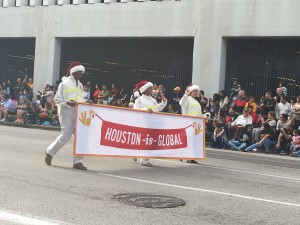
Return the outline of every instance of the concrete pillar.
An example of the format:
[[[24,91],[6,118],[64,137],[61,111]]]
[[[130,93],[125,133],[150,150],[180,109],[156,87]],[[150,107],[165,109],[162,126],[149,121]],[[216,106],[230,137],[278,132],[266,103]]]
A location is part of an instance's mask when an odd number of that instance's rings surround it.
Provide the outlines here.
[[[29,0],[16,0],[16,5],[17,7],[24,6],[29,6]]]
[[[225,49],[222,50],[221,45],[222,47],[222,38],[220,37],[203,36],[197,35],[194,39],[193,66],[193,70],[192,83],[199,85],[200,89],[205,91],[205,96],[211,96],[215,93],[218,93],[219,90],[224,87],[225,73],[225,65],[221,65],[221,57],[226,54]]]
[[[90,4],[101,3],[101,0],[88,0],[88,4]]]
[[[30,0],[29,5],[32,6],[41,6],[43,1],[44,0]]]
[[[225,82],[226,66],[226,60],[227,44],[227,39],[223,38],[222,39],[221,46],[221,50],[220,67],[220,73],[219,86],[219,90],[223,90],[225,87]]]
[[[117,2],[117,0],[104,0],[104,3],[112,3]]]
[[[57,3],[57,5],[70,5],[70,0],[58,0]]]
[[[73,5],[84,4],[85,4],[85,0],[73,0]]]
[[[61,39],[53,37],[38,36],[36,39],[35,53],[34,74],[34,93],[37,93],[38,90],[42,91],[44,86],[47,84],[54,85],[56,80],[59,80],[60,67],[61,49]]]
[[[3,0],[3,7],[15,7],[16,5],[16,0]]]
[[[51,5],[55,5],[56,4],[56,0],[43,0],[43,5],[46,6]]]

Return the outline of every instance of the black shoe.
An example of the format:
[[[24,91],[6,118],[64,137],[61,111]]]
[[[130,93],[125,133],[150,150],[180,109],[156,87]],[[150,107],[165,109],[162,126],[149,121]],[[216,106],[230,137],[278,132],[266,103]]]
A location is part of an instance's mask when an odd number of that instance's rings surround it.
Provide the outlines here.
[[[45,155],[45,163],[49,166],[51,166],[52,159],[53,157],[46,152]]]
[[[194,160],[189,160],[186,162],[193,164],[198,164],[198,162]]]
[[[74,169],[83,170],[87,170],[87,166],[86,168],[82,163],[76,163],[78,164],[74,164],[73,167]]]

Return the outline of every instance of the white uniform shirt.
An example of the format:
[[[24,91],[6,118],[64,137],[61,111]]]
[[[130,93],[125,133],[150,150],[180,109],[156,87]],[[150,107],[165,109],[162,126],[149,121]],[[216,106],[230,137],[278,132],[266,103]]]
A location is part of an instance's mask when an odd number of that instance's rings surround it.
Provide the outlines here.
[[[201,106],[198,101],[194,98],[185,94],[184,94],[180,101],[179,102],[180,107],[181,105],[182,115],[197,116],[202,116],[202,113]]]
[[[68,106],[67,103],[68,101],[73,100],[76,102],[84,102],[83,93],[84,92],[83,85],[78,81],[77,83],[76,81],[72,75],[68,77],[67,77],[64,81],[60,83],[56,94],[54,100],[57,105],[61,107],[73,108],[75,107]]]
[[[162,102],[158,104],[156,100],[150,96],[144,95],[143,93],[143,95],[135,100],[135,104],[134,104],[133,108],[136,109],[144,110],[151,109],[155,112],[161,111],[166,107],[167,103],[167,102],[162,101]]]

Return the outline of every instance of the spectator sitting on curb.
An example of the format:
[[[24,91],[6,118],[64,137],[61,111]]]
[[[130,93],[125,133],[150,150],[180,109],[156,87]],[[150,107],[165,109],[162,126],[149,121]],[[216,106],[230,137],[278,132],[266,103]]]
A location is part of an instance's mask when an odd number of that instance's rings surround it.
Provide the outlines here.
[[[290,148],[290,156],[293,156],[294,152],[298,152],[296,151],[299,150],[300,146],[300,131],[295,129],[293,131],[293,135]]]
[[[237,117],[237,119],[231,123],[231,125],[228,129],[229,135],[228,133],[229,140],[234,139],[238,140],[238,135],[241,130],[248,124],[252,124],[252,118],[253,117],[249,116],[249,111],[246,107],[243,111],[243,114]]]
[[[31,102],[24,96],[21,99],[21,105],[17,106],[18,110],[17,108],[17,120],[14,122],[21,123],[22,123],[23,115],[24,114],[28,111],[29,107]]]
[[[292,137],[292,127],[287,127],[289,128],[282,128],[280,129],[280,133],[278,137],[276,147],[275,145],[276,154],[290,154],[290,149]]]
[[[222,124],[215,123],[215,127],[214,132],[211,138],[212,148],[219,147],[223,149],[225,149],[227,143],[227,139],[225,130]]]
[[[274,138],[274,132],[272,128],[270,127],[269,123],[265,122],[262,124],[261,131],[261,135],[260,139],[258,143],[253,144],[245,149],[246,152],[252,152],[252,151],[256,152],[258,148],[259,148],[263,145],[265,147],[266,153],[267,154],[271,153],[270,152],[270,145],[271,145]]]
[[[24,114],[22,122],[24,124],[36,124],[38,118],[40,113],[39,109],[36,103],[31,102],[27,112]]]
[[[2,121],[6,121],[8,115],[11,114],[15,114],[16,112],[16,107],[14,103],[10,97],[9,95],[5,95],[4,100],[5,101],[1,104],[0,109],[0,120]]]
[[[249,124],[247,124],[241,131],[239,135],[239,140],[230,140],[228,143],[231,147],[232,150],[241,151],[245,150],[244,149],[252,144],[252,137],[251,139],[252,133],[251,135],[252,130],[252,126]]]
[[[252,139],[253,143],[255,143],[259,141],[261,132],[261,125],[265,122],[269,123],[269,124],[274,131],[275,133],[276,123],[275,116],[275,112],[273,111],[269,111],[268,115],[268,119],[265,121],[263,117],[261,117],[261,123],[260,127],[257,127],[253,129],[252,134]]]

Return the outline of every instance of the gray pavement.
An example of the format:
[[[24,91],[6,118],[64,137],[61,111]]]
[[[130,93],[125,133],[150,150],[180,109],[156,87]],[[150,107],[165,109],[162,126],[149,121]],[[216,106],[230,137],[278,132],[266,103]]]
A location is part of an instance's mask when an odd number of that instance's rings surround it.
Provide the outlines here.
[[[205,225],[220,224],[282,224],[287,225],[300,224],[300,159],[273,155],[253,154],[220,150],[207,149],[207,160],[200,162],[197,166],[172,160],[153,160],[154,168],[141,167],[130,159],[118,158],[86,158],[84,163],[88,167],[88,171],[76,171],[72,169],[72,144],[71,140],[53,159],[53,167],[46,166],[44,162],[44,152],[47,146],[55,139],[59,132],[6,126],[0,125],[0,224],[37,224],[41,225],[66,224],[91,225],[111,225],[186,224],[190,225],[197,224]],[[186,205],[182,207],[166,209],[152,209],[142,208],[126,205],[116,200],[114,196],[129,193],[138,193],[168,195],[186,200]]]

